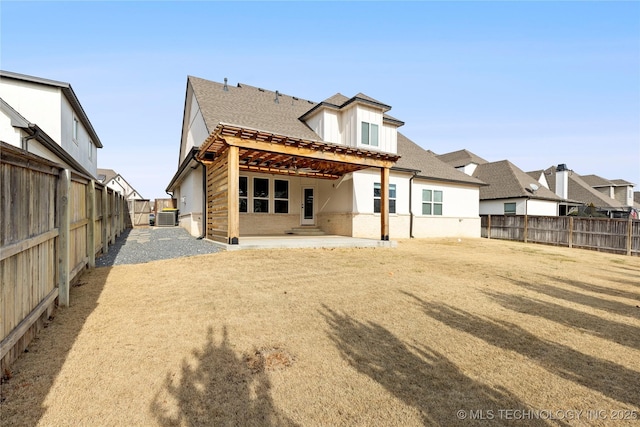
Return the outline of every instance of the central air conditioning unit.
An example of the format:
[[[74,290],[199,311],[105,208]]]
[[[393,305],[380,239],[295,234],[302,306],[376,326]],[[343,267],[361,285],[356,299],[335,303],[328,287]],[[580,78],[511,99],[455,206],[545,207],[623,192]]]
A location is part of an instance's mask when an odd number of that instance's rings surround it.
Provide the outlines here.
[[[168,212],[158,212],[156,217],[156,221],[155,225],[158,226],[175,226],[176,224],[176,213],[175,211],[172,211]]]

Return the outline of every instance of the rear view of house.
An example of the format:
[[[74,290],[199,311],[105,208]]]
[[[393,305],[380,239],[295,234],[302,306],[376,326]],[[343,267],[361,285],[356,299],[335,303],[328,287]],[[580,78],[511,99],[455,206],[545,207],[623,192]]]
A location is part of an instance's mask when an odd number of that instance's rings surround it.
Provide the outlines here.
[[[321,233],[386,240],[391,237],[452,236],[479,236],[478,190],[482,182],[445,164],[397,131],[405,123],[387,114],[392,107],[361,93],[349,98],[338,93],[319,103],[242,84],[234,86],[189,76],[187,85],[178,168],[167,189],[176,199],[180,213],[180,224],[193,234],[230,244],[237,243],[243,235],[280,235],[312,229]]]

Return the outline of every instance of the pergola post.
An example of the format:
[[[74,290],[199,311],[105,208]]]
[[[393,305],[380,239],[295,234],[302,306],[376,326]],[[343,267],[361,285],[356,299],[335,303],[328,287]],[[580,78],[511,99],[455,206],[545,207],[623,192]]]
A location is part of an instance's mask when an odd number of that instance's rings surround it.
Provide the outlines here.
[[[229,146],[227,153],[227,165],[228,169],[227,173],[228,179],[228,200],[227,204],[228,208],[228,244],[239,244],[239,148],[236,146]]]
[[[380,208],[381,220],[381,241],[389,241],[389,173],[390,169],[386,167],[381,167],[381,204]]]

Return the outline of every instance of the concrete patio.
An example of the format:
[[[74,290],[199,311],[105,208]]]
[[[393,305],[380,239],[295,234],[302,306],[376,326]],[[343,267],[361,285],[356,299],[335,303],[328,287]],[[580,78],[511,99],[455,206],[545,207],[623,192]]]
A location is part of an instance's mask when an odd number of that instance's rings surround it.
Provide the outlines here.
[[[340,248],[349,247],[354,248],[397,247],[397,241],[388,241],[332,235],[313,236],[291,235],[283,235],[279,236],[241,236],[237,245],[226,244],[210,240],[208,241],[224,250],[228,251],[258,249],[274,249],[297,248]]]

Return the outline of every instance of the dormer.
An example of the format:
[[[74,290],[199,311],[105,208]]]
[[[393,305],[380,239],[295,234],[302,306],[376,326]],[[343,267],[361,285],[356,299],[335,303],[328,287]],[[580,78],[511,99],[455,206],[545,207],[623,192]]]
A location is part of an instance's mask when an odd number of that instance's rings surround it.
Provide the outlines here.
[[[350,146],[350,147],[377,150],[393,154],[397,153],[397,128],[403,125],[403,122],[386,114],[391,107],[361,93],[351,98],[338,93],[317,105],[300,117],[312,130],[318,134],[323,141]]]

